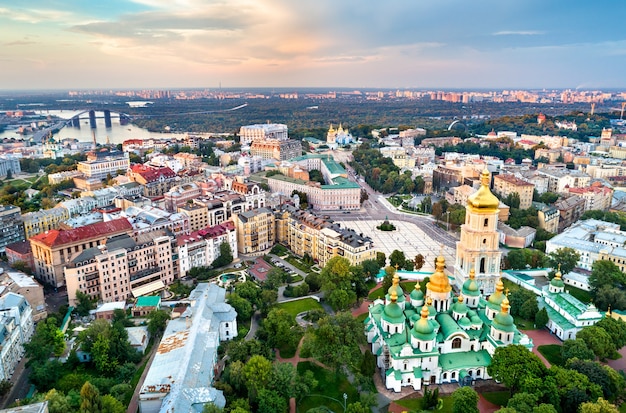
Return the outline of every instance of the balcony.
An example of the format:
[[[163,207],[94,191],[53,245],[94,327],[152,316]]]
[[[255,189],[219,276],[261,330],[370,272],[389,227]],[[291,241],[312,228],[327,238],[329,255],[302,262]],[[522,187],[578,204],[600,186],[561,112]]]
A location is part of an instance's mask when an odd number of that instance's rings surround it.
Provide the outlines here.
[[[153,267],[149,268],[130,274],[130,281],[133,282],[140,279],[154,274],[162,270],[157,266],[158,267]]]

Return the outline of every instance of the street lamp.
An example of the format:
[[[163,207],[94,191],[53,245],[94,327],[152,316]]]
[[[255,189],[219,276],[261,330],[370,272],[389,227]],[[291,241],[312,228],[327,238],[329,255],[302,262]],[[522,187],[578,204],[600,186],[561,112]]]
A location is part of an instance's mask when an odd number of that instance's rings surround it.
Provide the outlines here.
[[[347,401],[348,395],[345,393],[343,393],[344,405],[344,413],[346,410],[347,405]]]
[[[446,212],[447,216],[447,231],[449,231],[449,221],[450,211],[448,211]]]

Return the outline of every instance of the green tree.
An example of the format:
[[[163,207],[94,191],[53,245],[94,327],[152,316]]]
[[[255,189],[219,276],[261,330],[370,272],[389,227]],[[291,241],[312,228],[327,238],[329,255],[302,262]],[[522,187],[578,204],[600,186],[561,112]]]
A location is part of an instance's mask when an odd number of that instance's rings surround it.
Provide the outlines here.
[[[533,408],[537,405],[538,399],[537,395],[521,392],[517,393],[510,398],[507,403],[507,407],[513,409],[519,413],[533,413]]]
[[[151,312],[147,315],[148,321],[148,331],[152,336],[156,336],[162,334],[165,330],[167,323],[170,318],[168,311],[158,309]]]
[[[56,318],[49,317],[45,320],[38,323],[34,333],[29,342],[24,344],[26,354],[29,359],[28,365],[30,365],[47,360],[51,355],[60,356],[65,351],[65,341],[63,333],[59,330]]]
[[[240,296],[237,293],[233,293],[228,296],[228,302],[235,310],[237,314],[237,320],[242,321],[250,320],[253,313],[253,305],[246,299]]]
[[[593,360],[595,357],[593,351],[588,348],[586,342],[579,338],[574,339],[569,339],[564,341],[561,350],[561,354],[562,358],[566,361],[570,359],[576,358],[582,360]]]
[[[76,312],[80,317],[89,315],[90,310],[95,309],[95,304],[91,297],[77,289],[76,294],[76,301],[77,303],[75,309]]]
[[[257,301],[261,292],[260,288],[253,282],[249,280],[242,283],[237,283],[235,286],[235,291],[238,295],[247,300],[252,304],[256,304]]]
[[[534,318],[535,323],[536,327],[541,328],[545,327],[549,321],[549,317],[546,309],[544,308],[543,308],[537,312]]]
[[[378,264],[379,268],[381,268],[385,267],[386,263],[386,256],[384,252],[377,251],[376,254],[376,260]]]
[[[589,401],[581,404],[580,407],[580,413],[620,413],[616,406],[610,403],[606,400],[600,397],[597,401],[593,402]]]
[[[513,193],[508,194],[508,196],[504,198],[503,202],[511,208],[519,209],[520,205],[520,197],[518,193],[517,192],[513,192]]]
[[[256,400],[260,390],[265,388],[269,382],[272,370],[272,363],[264,357],[259,355],[253,355],[246,363],[243,369],[243,380],[249,392],[249,396],[252,400]]]
[[[593,383],[600,387],[605,398],[611,401],[616,395],[609,373],[600,363],[593,361],[570,359],[567,365],[569,369],[574,370],[584,375]]]
[[[565,247],[564,248],[560,248],[548,254],[548,258],[550,266],[555,269],[560,265],[561,272],[565,275],[572,271],[575,267],[580,258],[580,254],[575,250],[571,248]]]
[[[602,311],[608,310],[609,307],[616,310],[622,310],[626,309],[626,292],[620,288],[609,285],[604,285],[596,290],[592,290],[592,295],[595,306]]]
[[[536,297],[526,300],[522,305],[519,311],[519,316],[526,320],[534,320],[535,317],[539,310]]]
[[[260,389],[258,397],[258,407],[257,411],[260,413],[286,413],[288,405],[285,399],[281,397],[279,393],[273,390],[265,389]]]
[[[333,316],[326,316],[318,321],[318,328],[311,332],[310,340],[307,344],[310,348],[314,356],[319,360],[323,360],[326,365],[336,367],[344,365],[353,370],[357,369],[361,361],[361,352],[360,347],[365,341],[362,331],[362,324],[357,321],[349,312],[343,312]]]
[[[582,328],[577,334],[575,338],[583,340],[587,346],[600,360],[604,360],[609,357],[614,355],[616,351],[615,343],[612,340],[610,335],[602,328],[593,325]]]
[[[403,252],[399,250],[395,250],[391,253],[390,258],[390,264],[392,267],[401,269],[404,268],[406,259],[404,252]]]
[[[225,410],[221,408],[212,403],[206,403],[203,408],[202,413],[223,413],[224,411]]]
[[[125,413],[126,409],[124,405],[118,400],[109,394],[107,394],[103,396],[102,395],[101,400],[102,412],[111,413]]]
[[[626,276],[619,268],[615,263],[607,260],[596,260],[592,266],[592,271],[589,277],[589,284],[593,294],[597,294],[600,288],[605,287],[613,287],[624,288],[626,285]]]
[[[615,319],[611,317],[605,317],[595,324],[595,326],[601,328],[607,332],[611,338],[611,341],[616,345],[616,349],[620,349],[626,345],[626,322],[620,319]]]
[[[550,404],[543,403],[539,405],[535,407],[534,406],[532,413],[558,413],[554,406]]]
[[[89,382],[86,382],[81,389],[80,394],[81,399],[79,413],[99,413],[104,412],[102,408],[102,401],[98,389]]]
[[[48,407],[49,413],[67,413],[73,410],[70,406],[66,397],[61,393],[54,389],[52,389],[45,394],[44,400],[48,401]]]
[[[219,268],[227,265],[233,262],[233,258],[232,251],[229,243],[225,241],[220,244],[219,249],[220,253],[218,257],[212,262],[211,267],[214,268]]]
[[[540,377],[545,374],[545,367],[539,358],[523,346],[519,345],[508,345],[510,346],[496,348],[490,365],[488,368],[489,375],[495,379],[501,382],[510,389],[511,396],[519,389],[526,378],[531,377]]]
[[[269,312],[262,325],[264,331],[267,338],[267,342],[270,347],[281,347],[295,344],[295,342],[298,338],[293,329],[296,325],[295,319],[285,310],[278,308],[272,308]]]
[[[454,413],[479,413],[478,406],[478,402],[479,398],[477,392],[470,387],[462,387],[454,391],[452,395],[453,402],[452,411]]]
[[[510,293],[509,300],[511,307],[510,311],[513,316],[519,315],[522,307],[527,301],[532,300],[536,301],[536,297],[534,293],[524,288],[520,288]]]

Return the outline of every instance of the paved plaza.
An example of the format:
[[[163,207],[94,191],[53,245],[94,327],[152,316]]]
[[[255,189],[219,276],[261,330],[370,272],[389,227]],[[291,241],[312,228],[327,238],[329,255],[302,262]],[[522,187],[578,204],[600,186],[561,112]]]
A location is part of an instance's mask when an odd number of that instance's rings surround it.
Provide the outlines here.
[[[435,271],[434,262],[435,258],[442,252],[447,264],[447,271],[452,273],[455,260],[455,249],[445,246],[434,241],[423,231],[416,225],[410,222],[392,220],[388,221],[396,227],[396,231],[381,231],[375,228],[380,225],[382,221],[362,220],[355,221],[340,221],[343,227],[354,229],[355,231],[371,238],[374,244],[374,249],[385,253],[388,258],[394,250],[400,250],[404,252],[406,258],[413,260],[417,254],[423,254],[425,263],[420,271]]]

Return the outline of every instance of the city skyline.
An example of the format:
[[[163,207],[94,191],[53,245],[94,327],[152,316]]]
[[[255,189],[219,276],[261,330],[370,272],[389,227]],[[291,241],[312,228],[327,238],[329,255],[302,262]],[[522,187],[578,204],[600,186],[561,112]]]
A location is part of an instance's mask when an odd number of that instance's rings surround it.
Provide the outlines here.
[[[0,90],[33,89],[123,88],[312,87],[404,88],[624,88],[626,81],[619,71],[626,62],[626,36],[617,21],[626,14],[626,5],[613,0],[591,8],[564,1],[551,2],[529,1],[508,4],[492,0],[476,3],[456,1],[388,2],[359,2],[355,0],[306,2],[233,0],[224,2],[200,0],[111,0],[104,4],[74,0],[49,1],[35,0],[20,6],[0,0],[0,33],[2,37],[0,57]]]

